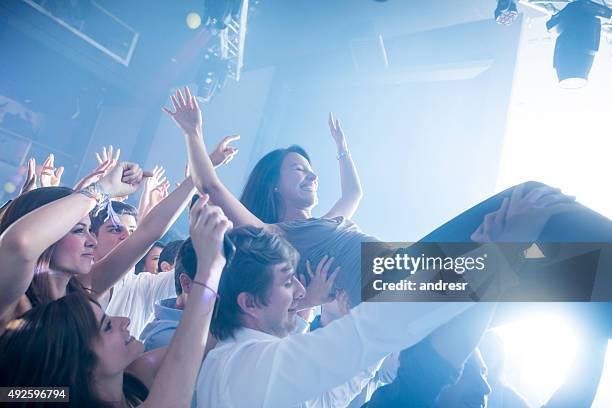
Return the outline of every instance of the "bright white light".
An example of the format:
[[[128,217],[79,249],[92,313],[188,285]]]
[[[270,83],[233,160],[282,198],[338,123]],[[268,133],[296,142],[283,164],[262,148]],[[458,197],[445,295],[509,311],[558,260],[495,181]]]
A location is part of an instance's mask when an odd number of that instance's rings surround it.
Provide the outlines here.
[[[188,27],[193,30],[197,29],[201,24],[201,18],[199,14],[195,12],[191,12],[187,15],[186,20],[186,22]]]
[[[528,180],[540,181],[561,188],[567,194],[576,195],[580,202],[608,217],[612,217],[612,190],[609,186],[612,172],[612,133],[610,129],[610,100],[609,91],[612,87],[612,45],[602,41],[591,70],[587,86],[574,90],[560,89],[552,63],[555,41],[545,28],[546,17],[528,19],[523,27],[519,49],[497,186],[497,191]],[[515,325],[498,328],[508,350],[508,382],[534,404],[543,404],[561,383],[574,357],[577,341],[568,325],[554,316],[531,319]],[[612,349],[609,346],[600,387],[592,408],[607,408],[612,406]]]
[[[564,89],[578,89],[583,87],[586,86],[586,85],[588,81],[584,78],[568,78],[559,82],[559,86]]]
[[[539,404],[543,404],[562,383],[566,376],[575,356],[578,346],[578,340],[571,327],[558,316],[550,314],[529,317],[518,322],[499,327],[495,329],[502,339],[505,345],[507,358],[508,381],[518,389],[531,395],[524,395],[537,400]]]
[[[612,134],[610,130],[610,98],[609,91],[612,87],[612,59],[610,55],[612,45],[602,41],[590,72],[588,85],[583,88],[570,90],[560,88],[552,63],[554,48],[554,39],[545,30],[546,17],[534,19],[523,27],[515,74],[497,186],[498,190],[528,180],[536,180],[561,188],[566,193],[577,196],[580,202],[607,216],[612,216],[612,188],[608,188],[612,171]]]

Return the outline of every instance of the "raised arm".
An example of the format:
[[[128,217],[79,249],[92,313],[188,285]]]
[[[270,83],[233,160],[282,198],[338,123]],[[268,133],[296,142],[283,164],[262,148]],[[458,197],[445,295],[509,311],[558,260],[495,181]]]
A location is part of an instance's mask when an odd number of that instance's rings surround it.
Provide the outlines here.
[[[416,302],[412,303],[364,302],[356,307],[347,315],[312,333],[291,335],[279,341],[262,341],[241,349],[233,356],[224,369],[222,375],[231,375],[234,381],[227,384],[223,383],[232,402],[250,401],[252,406],[277,407],[294,406],[312,399],[349,380],[357,373],[371,366],[391,352],[412,346],[420,341],[434,330],[471,306],[466,302],[461,304]],[[207,372],[205,360],[200,385],[210,382],[217,384],[216,373]],[[207,406],[207,396],[199,386],[198,393],[198,405]],[[301,378],[310,378],[306,385]],[[242,385],[248,382],[251,386],[246,388]],[[291,373],[302,373],[299,378]]]
[[[207,205],[207,197],[202,197],[194,206],[190,215],[190,233],[197,259],[197,270],[193,285],[180,321],[160,369],[149,390],[149,395],[143,406],[150,407],[190,406],[197,375],[203,358],[219,282],[225,262],[223,251],[223,238],[226,231],[231,227],[231,223],[219,207]]]
[[[134,233],[119,244],[104,257],[95,263],[90,274],[90,288],[99,296],[109,289],[146,254],[150,247],[166,233],[176,220],[188,203],[194,192],[194,187],[191,178],[187,178],[181,185],[158,204],[143,218]]]
[[[0,303],[0,316],[4,316],[8,310],[26,291],[31,282],[38,259],[45,250],[64,236],[84,217],[96,206],[96,200],[84,194],[75,193],[49,203],[32,211],[21,217],[9,226],[0,236]],[[107,176],[99,182],[100,189],[112,197],[128,193],[132,191],[134,187],[126,182],[132,181],[133,174],[139,172],[136,165],[123,163],[118,166]],[[126,174],[131,174],[129,179]]]
[[[197,189],[202,193],[210,194],[211,201],[220,206],[235,225],[252,225],[262,227],[267,226],[249,211],[222,183],[215,172],[214,166],[209,156],[203,139],[202,120],[201,112],[195,97],[191,95],[189,90],[186,86],[184,96],[179,89],[171,98],[174,110],[170,110],[164,107],[163,109],[175,122],[183,132],[187,149],[191,174]]]
[[[41,207],[22,217],[16,221],[0,235],[0,299],[0,316],[4,316],[8,310],[26,291],[31,282],[38,259],[45,250],[64,236],[84,217],[95,207],[96,203],[94,199],[81,194],[72,194]]]
[[[358,173],[348,149],[346,138],[339,121],[333,117],[330,111],[329,118],[329,125],[331,134],[336,144],[337,150],[337,157],[339,164],[341,187],[341,197],[323,218],[331,218],[341,216],[351,219],[357,209],[363,194]]]
[[[161,166],[155,165],[152,171],[153,175],[145,181],[139,202],[138,211],[138,218],[143,219],[150,211],[153,208],[162,200],[168,196],[168,189],[170,184],[164,175],[165,169]]]

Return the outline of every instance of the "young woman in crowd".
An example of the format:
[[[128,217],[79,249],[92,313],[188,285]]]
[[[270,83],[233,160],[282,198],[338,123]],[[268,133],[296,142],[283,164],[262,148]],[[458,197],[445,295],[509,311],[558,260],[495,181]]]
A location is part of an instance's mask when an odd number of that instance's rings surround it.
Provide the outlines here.
[[[300,182],[300,189],[307,193],[315,193],[314,198],[309,194],[305,194],[303,198],[304,203],[309,203],[313,208],[317,201],[316,193],[318,185],[317,175],[312,170],[310,157],[303,148],[295,145],[285,149],[277,149],[267,154],[259,160],[249,177],[242,194],[240,201],[249,211],[263,222],[270,224],[307,218],[310,214],[298,210],[300,199],[295,195],[294,181]],[[339,121],[330,113],[328,122],[331,134],[336,146],[339,165],[341,188],[341,196],[333,206],[322,218],[332,218],[340,216],[350,219],[357,209],[362,197],[362,190],[358,173],[348,149],[346,138]]]
[[[121,163],[98,182],[78,192],[62,187],[45,187],[28,191],[12,201],[3,213],[0,222],[0,312],[0,321],[5,323],[33,307],[50,300],[57,299],[69,293],[84,289],[75,277],[90,273],[94,260],[95,238],[90,232],[90,212],[98,205],[107,203],[111,197],[122,196],[135,192],[145,175],[137,164]],[[106,273],[106,269],[97,269],[94,274]],[[0,331],[5,327],[1,324]]]
[[[144,257],[136,264],[135,269],[135,273],[138,274],[142,272],[147,272],[155,274],[158,273],[158,264],[161,252],[162,252],[165,246],[162,242],[156,241]]]
[[[69,292],[86,288],[98,299],[128,272],[164,234],[174,222],[192,197],[194,189],[191,178],[187,177],[175,190],[149,211],[134,233],[99,259],[94,259],[96,239],[90,232],[90,211],[101,206],[108,208],[109,198],[124,197],[135,192],[143,181],[143,176],[152,177],[151,173],[144,173],[136,164],[116,163],[119,152],[114,157],[111,148],[108,157],[100,158],[103,169],[99,168],[85,178],[93,182],[87,186],[83,183],[79,183],[79,195],[71,189],[63,187],[47,187],[31,190],[19,196],[3,209],[0,221],[0,257],[3,261],[0,267],[0,321],[5,322],[41,303],[59,298]],[[212,153],[211,160],[219,165],[227,163],[237,152],[233,147],[221,143]]]
[[[0,339],[0,366],[12,368],[0,371],[1,386],[38,387],[64,386],[69,388],[69,407],[152,407],[189,406],[203,355],[220,277],[225,263],[223,251],[223,237],[232,224],[218,207],[207,206],[208,197],[203,197],[194,205],[190,215],[190,232],[197,259],[197,270],[190,296],[173,339],[168,348],[143,355],[143,345],[128,334],[128,318],[107,316],[95,301],[82,292],[77,291],[32,309],[20,318],[9,323]],[[72,260],[79,259],[80,254],[73,251]],[[66,246],[68,242],[59,242],[58,247]]]

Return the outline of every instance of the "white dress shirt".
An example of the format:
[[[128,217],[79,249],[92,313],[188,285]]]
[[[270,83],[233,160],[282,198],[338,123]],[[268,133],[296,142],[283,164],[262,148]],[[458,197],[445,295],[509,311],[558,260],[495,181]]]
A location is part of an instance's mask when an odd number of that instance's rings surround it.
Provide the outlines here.
[[[336,407],[337,399],[330,395],[333,389],[354,379],[356,375],[373,366],[388,354],[414,345],[440,326],[470,307],[474,303],[383,303],[367,302],[355,307],[349,314],[316,331],[280,338],[258,331],[246,328],[240,329],[234,337],[220,342],[207,356],[202,365],[198,379],[195,396],[198,407],[250,408],[257,407],[267,408],[314,407],[327,408]],[[347,398],[347,405],[353,396]]]
[[[122,279],[114,288],[112,298],[106,309],[106,313],[110,316],[121,316],[130,318],[129,333],[138,339],[142,331],[153,314],[155,302],[167,298],[176,297],[176,292],[174,274],[174,270],[153,274],[145,272]]]

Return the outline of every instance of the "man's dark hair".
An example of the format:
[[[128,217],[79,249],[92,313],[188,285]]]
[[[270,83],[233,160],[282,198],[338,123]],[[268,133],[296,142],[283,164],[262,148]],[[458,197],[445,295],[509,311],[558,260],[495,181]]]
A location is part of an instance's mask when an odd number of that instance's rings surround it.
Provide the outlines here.
[[[129,204],[122,202],[116,201],[112,201],[112,208],[119,216],[127,214],[133,216],[138,222],[138,210],[133,206]],[[94,234],[98,233],[99,229],[104,223],[108,216],[108,211],[105,207],[95,216],[93,211],[90,216],[91,220],[91,229]]]
[[[222,340],[234,335],[235,331],[242,326],[241,318],[242,312],[237,301],[238,295],[243,292],[251,294],[256,303],[263,306],[267,305],[269,298],[269,293],[274,277],[272,271],[272,266],[287,262],[295,269],[300,255],[282,236],[267,232],[261,228],[250,226],[244,226],[235,229],[228,233],[228,237],[235,245],[236,251],[231,263],[225,267],[219,285],[219,293],[220,297],[217,301],[211,325],[211,331],[218,339]],[[183,267],[192,267],[195,271],[195,263],[191,266],[182,261]]]
[[[164,246],[160,254],[158,261],[158,272],[162,272],[161,266],[162,262],[166,262],[171,265],[175,265],[175,261],[179,250],[184,241],[185,240],[176,240],[170,242]]]
[[[186,274],[191,280],[194,280],[197,269],[197,261],[195,251],[190,237],[185,240],[179,248],[175,263],[175,287],[177,296],[182,294],[182,289],[179,278],[182,273]]]

